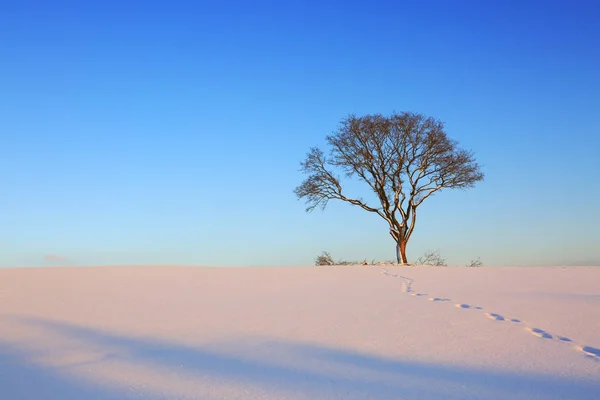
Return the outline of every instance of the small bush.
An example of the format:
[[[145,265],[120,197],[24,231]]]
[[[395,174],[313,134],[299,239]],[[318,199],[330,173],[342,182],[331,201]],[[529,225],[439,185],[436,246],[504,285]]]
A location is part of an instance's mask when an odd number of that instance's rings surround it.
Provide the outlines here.
[[[483,262],[481,261],[479,257],[475,260],[471,260],[469,264],[466,265],[466,267],[481,267],[483,266]]]
[[[336,265],[340,266],[359,265],[374,265],[377,263],[376,260],[372,260],[370,264],[365,258],[363,261],[347,260],[341,260],[335,261],[329,252],[323,251],[321,255],[317,256],[315,260],[315,266],[329,266]]]
[[[447,266],[446,259],[441,256],[438,250],[434,251],[430,251],[426,252],[423,256],[418,258],[415,264],[417,265],[434,266]]]
[[[335,262],[329,252],[323,251],[321,255],[317,256],[315,260],[315,265],[318,266],[326,266],[335,265]]]

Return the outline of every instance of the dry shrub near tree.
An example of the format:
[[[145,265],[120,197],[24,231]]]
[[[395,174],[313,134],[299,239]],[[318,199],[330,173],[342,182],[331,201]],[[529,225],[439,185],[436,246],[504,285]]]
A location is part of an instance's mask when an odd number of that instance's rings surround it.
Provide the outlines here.
[[[321,255],[320,255],[315,258],[315,266],[330,266],[334,265],[339,266],[344,266],[365,265],[374,265],[378,263],[375,259],[369,262],[365,259],[362,261],[357,261],[341,260],[335,261],[329,252],[323,251]]]
[[[475,260],[471,260],[466,266],[467,267],[481,267],[483,266],[483,262],[481,261],[479,257]]]
[[[341,200],[378,215],[388,223],[390,234],[396,243],[396,257],[399,264],[408,264],[406,246],[415,228],[418,207],[428,198],[442,189],[468,189],[484,178],[472,152],[459,148],[457,142],[447,136],[442,122],[416,113],[403,112],[393,114],[388,117],[378,114],[359,117],[351,115],[342,121],[338,130],[326,137],[329,150],[327,156],[320,148],[311,148],[300,168],[308,177],[294,190],[297,197],[306,201],[308,213],[318,207],[324,209],[329,200]],[[357,177],[376,195],[379,205],[370,205],[361,198],[349,197],[343,190],[341,181],[336,171],[343,172],[348,178]]]
[[[321,255],[317,256],[315,260],[315,265],[318,266],[327,266],[334,265],[335,263],[330,253],[324,251]]]
[[[440,255],[439,251],[430,251],[426,252],[423,256],[418,258],[415,265],[434,266],[447,266],[446,259]]]

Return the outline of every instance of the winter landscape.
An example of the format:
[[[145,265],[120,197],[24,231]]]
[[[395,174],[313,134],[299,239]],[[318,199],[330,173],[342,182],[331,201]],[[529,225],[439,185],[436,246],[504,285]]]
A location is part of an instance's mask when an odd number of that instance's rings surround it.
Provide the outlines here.
[[[222,1],[20,1],[0,1],[0,400],[600,400],[600,120],[600,2],[523,0]]]
[[[425,399],[598,399],[600,384],[600,267],[483,268],[370,266],[227,268],[162,266],[100,267],[0,269],[0,391],[3,399]]]

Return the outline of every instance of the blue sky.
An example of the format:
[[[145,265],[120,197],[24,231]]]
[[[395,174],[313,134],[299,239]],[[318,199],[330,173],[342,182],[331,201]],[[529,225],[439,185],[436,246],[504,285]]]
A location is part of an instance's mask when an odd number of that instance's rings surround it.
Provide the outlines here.
[[[0,2],[0,266],[146,264],[245,265],[310,265],[320,252],[328,249],[336,259],[394,259],[394,244],[382,219],[344,203],[330,202],[326,211],[307,214],[303,203],[292,192],[303,179],[298,166],[311,146],[324,144],[324,139],[346,115],[414,111],[445,121],[447,134],[475,152],[487,178],[473,190],[441,192],[422,205],[418,225],[408,247],[409,260],[436,248],[453,264],[461,265],[479,256],[486,265],[561,265],[600,264],[600,156],[600,45],[600,3],[592,1],[220,2],[135,1],[71,2]],[[365,195],[359,185],[350,185],[356,195]]]

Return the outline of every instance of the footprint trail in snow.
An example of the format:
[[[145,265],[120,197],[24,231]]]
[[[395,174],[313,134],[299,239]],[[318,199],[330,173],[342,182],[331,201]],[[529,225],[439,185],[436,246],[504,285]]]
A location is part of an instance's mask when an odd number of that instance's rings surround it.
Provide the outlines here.
[[[571,344],[573,349],[582,353],[587,358],[600,363],[600,349],[590,346],[576,344],[570,338],[550,333],[542,329],[528,326],[525,326],[525,331],[537,337],[545,340]],[[518,324],[522,323],[521,319],[512,318],[508,318],[496,313],[485,311],[483,307],[470,305],[463,303],[456,303],[454,307],[464,310],[471,310],[482,311],[484,316],[494,321],[503,322],[510,322]],[[414,282],[414,279],[391,273],[385,267],[381,274],[402,280],[402,292],[407,293],[414,297],[424,297],[429,295],[415,292],[412,287]],[[452,299],[440,297],[427,297],[433,303],[444,303],[451,302]]]

